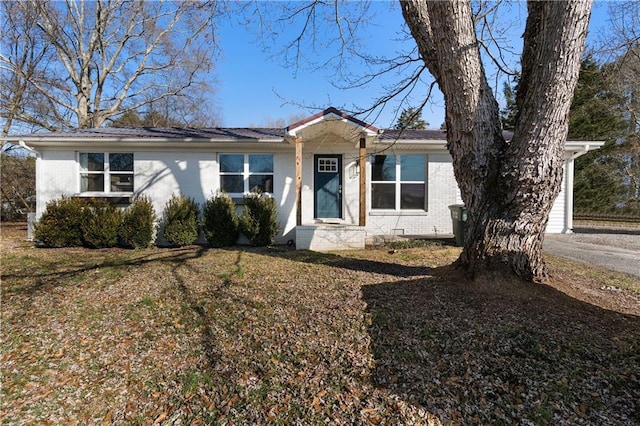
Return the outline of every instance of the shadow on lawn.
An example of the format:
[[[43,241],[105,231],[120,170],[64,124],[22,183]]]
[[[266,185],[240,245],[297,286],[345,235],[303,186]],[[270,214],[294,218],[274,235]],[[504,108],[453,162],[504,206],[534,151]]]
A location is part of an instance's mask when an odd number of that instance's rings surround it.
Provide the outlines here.
[[[272,249],[274,248],[246,248],[249,250],[264,255],[287,259],[293,261],[319,265],[323,265],[350,270],[379,274],[383,274],[406,278],[415,277],[422,277],[430,274],[430,268],[426,266],[412,266],[389,262],[385,262],[341,256],[333,253],[318,252],[303,250],[295,251]]]
[[[19,295],[26,296],[24,302],[27,312],[37,293],[45,292],[57,287],[76,285],[77,279],[88,280],[93,279],[92,272],[102,271],[100,276],[108,286],[123,278],[127,271],[150,264],[164,264],[170,267],[172,278],[184,304],[198,316],[198,322],[203,325],[201,339],[202,347],[210,364],[214,365],[218,358],[212,335],[212,320],[208,315],[200,299],[189,289],[188,282],[184,277],[183,271],[198,272],[190,261],[200,259],[209,250],[205,247],[193,245],[177,248],[153,248],[142,250],[110,249],[94,250],[83,248],[39,248],[39,252],[49,251],[53,260],[30,269],[20,270],[0,275],[3,285],[4,296]],[[57,250],[61,256],[55,256]],[[236,264],[240,262],[240,256]]]
[[[372,377],[377,386],[388,389],[402,398],[437,415],[444,421],[466,424],[517,424],[526,420],[539,424],[566,422],[580,424],[640,424],[640,317],[610,311],[576,300],[548,286],[508,280],[496,276],[469,282],[458,271],[449,266],[432,270],[433,277],[361,287],[372,321],[369,329],[376,366]]]
[[[61,248],[49,249],[41,248],[37,250],[59,251],[66,254],[77,252],[78,260],[63,259],[44,265],[40,265],[28,270],[1,274],[0,278],[5,284],[3,289],[6,294],[19,294],[32,295],[40,291],[63,285],[68,285],[74,281],[68,280],[100,269],[111,268],[115,271],[125,272],[129,269],[142,266],[152,262],[168,263],[183,262],[200,257],[206,249],[199,246],[189,246],[180,248],[166,249],[159,251],[152,249],[144,250],[139,252],[121,249],[115,249],[93,250],[81,248]],[[26,280],[29,285],[5,285],[12,282]],[[95,255],[103,255],[92,259],[82,258],[88,254]],[[113,278],[114,281],[120,278],[116,273]]]

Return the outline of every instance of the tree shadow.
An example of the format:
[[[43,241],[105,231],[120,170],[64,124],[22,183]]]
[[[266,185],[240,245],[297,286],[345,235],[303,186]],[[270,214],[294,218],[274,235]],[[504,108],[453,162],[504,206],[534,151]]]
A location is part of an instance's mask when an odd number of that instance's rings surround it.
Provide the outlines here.
[[[190,310],[196,314],[198,318],[198,322],[201,326],[200,344],[209,368],[214,369],[221,358],[215,344],[216,340],[213,331],[214,321],[207,311],[205,304],[200,295],[192,289],[183,273],[188,271],[197,273],[201,272],[192,264],[187,261],[194,260],[203,256],[207,250],[201,246],[192,257],[186,258],[181,257],[165,260],[171,264],[171,274],[176,287],[181,295],[183,302]],[[227,282],[223,282],[223,284],[218,286],[211,294],[217,294]]]
[[[293,261],[319,265],[323,265],[350,270],[379,274],[391,275],[404,278],[417,277],[422,277],[430,273],[430,268],[427,266],[416,266],[406,265],[390,262],[386,262],[342,256],[338,254],[332,253],[303,250],[290,250],[270,247],[266,248],[246,247],[234,247],[233,250],[248,250],[263,255],[287,259]]]
[[[189,246],[180,248],[164,249],[152,249],[137,251],[132,251],[124,249],[106,249],[64,248],[41,248],[37,250],[60,251],[67,254],[77,254],[78,258],[74,266],[68,267],[70,260],[62,259],[57,262],[52,262],[44,267],[36,268],[25,271],[10,272],[1,274],[0,278],[5,284],[3,291],[5,295],[20,294],[32,296],[41,291],[72,283],[69,279],[103,268],[112,268],[125,271],[131,268],[139,267],[152,262],[169,263],[183,263],[189,260],[202,256],[206,248],[199,246]],[[82,259],[83,251],[93,254],[101,254],[104,256],[94,259]],[[17,280],[28,280],[29,284],[24,286],[16,285],[7,286],[6,283]]]
[[[606,310],[574,299],[548,286],[505,279],[496,274],[472,281],[466,280],[460,271],[449,266],[433,269],[429,278],[362,286],[362,293],[372,320],[369,329],[372,350],[376,361],[373,377],[376,386],[387,389],[409,402],[439,416],[444,423],[469,424],[639,424],[640,418],[640,317]]]
[[[0,277],[3,283],[3,297],[8,298],[16,296],[23,299],[21,303],[24,312],[29,312],[35,299],[56,289],[76,285],[80,280],[87,281],[93,279],[93,272],[101,271],[101,277],[105,279],[101,285],[105,286],[104,291],[109,292],[109,286],[116,284],[130,270],[142,267],[148,264],[168,267],[171,275],[171,286],[176,289],[182,305],[197,316],[195,323],[199,324],[200,344],[209,367],[215,367],[219,357],[213,332],[214,320],[207,312],[200,294],[195,291],[188,278],[190,273],[203,274],[194,263],[208,252],[208,247],[192,245],[178,248],[153,248],[141,250],[115,249],[61,248],[39,248],[38,252],[50,251],[44,258],[52,258],[51,262],[34,268],[2,273]],[[210,296],[222,291],[228,282],[220,278],[208,286]],[[240,253],[234,267],[241,263]],[[111,268],[115,273],[104,271]],[[56,256],[56,251],[62,255]]]

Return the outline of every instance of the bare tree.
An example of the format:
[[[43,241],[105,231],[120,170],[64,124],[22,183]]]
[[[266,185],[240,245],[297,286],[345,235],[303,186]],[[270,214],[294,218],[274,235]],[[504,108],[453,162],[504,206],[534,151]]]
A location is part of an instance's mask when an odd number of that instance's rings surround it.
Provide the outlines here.
[[[45,112],[46,99],[41,98],[31,82],[36,82],[41,85],[43,81],[55,82],[54,76],[48,71],[48,65],[52,60],[52,49],[49,43],[44,41],[38,33],[36,25],[36,16],[33,10],[28,8],[18,7],[13,3],[3,1],[0,5],[3,18],[0,31],[2,44],[2,50],[0,54],[0,99],[1,103],[0,116],[4,121],[2,128],[2,136],[7,135],[16,117],[24,117],[23,121],[34,122],[48,122],[43,116]]]
[[[4,152],[0,152],[0,181],[2,184],[0,187],[0,218],[3,220],[9,220],[24,219],[27,212],[31,211],[35,206],[35,158],[31,156],[25,156],[9,155]]]
[[[633,131],[637,134],[640,130],[640,4],[634,0],[625,2],[618,2],[609,5],[610,29],[601,38],[599,50],[606,55],[609,63],[607,70],[614,88],[625,101],[625,106],[631,121],[635,125]]]
[[[198,96],[210,89],[203,80],[212,67],[213,35],[209,29],[216,7],[202,2],[133,2],[121,0],[86,1],[82,0],[48,1],[30,0],[3,5],[15,19],[14,27],[27,26],[17,18],[28,16],[32,18],[31,30],[39,45],[48,45],[55,54],[52,61],[40,62],[36,68],[40,71],[47,69],[51,78],[39,79],[29,78],[22,63],[13,55],[2,55],[3,73],[9,73],[9,80],[18,75],[28,80],[29,90],[37,94],[39,107],[46,106],[47,114],[34,114],[33,107],[22,100],[19,110],[13,113],[12,120],[46,129],[100,127],[109,119],[128,111],[139,110],[165,99],[182,96],[182,100]],[[3,38],[3,44],[13,43]]]

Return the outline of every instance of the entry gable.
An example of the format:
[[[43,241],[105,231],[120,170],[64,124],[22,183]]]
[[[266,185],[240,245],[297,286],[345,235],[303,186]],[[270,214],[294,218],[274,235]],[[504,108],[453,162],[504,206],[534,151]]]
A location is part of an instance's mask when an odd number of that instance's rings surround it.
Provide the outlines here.
[[[341,111],[334,107],[329,107],[323,111],[290,125],[285,130],[285,134],[291,143],[296,139],[309,140],[322,135],[330,134],[334,134],[348,140],[358,140],[363,134],[368,138],[375,138],[380,132],[378,128],[374,126],[349,115]]]

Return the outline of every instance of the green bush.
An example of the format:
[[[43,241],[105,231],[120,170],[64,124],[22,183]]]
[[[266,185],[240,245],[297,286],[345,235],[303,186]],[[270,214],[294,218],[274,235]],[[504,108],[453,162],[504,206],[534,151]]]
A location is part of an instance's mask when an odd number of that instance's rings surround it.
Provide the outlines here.
[[[86,245],[92,248],[106,248],[118,246],[118,231],[122,222],[122,212],[116,207],[107,201],[99,200],[94,200],[89,204],[89,208],[85,210],[86,214],[85,219],[82,223],[83,238]]]
[[[236,211],[236,206],[230,196],[224,193],[220,193],[206,201],[203,211],[203,232],[209,244],[213,247],[221,247],[232,246],[237,242],[239,235],[239,220]]]
[[[52,201],[47,204],[44,212],[35,225],[34,230],[34,238],[39,245],[50,247],[63,247],[82,246],[84,242],[82,227],[89,204],[86,199],[78,198],[62,197],[61,199]]]
[[[155,212],[152,204],[149,198],[145,197],[137,197],[134,201],[123,214],[122,222],[118,231],[120,242],[124,247],[141,248],[148,247],[153,239],[154,224]]]
[[[261,196],[260,194],[251,194],[245,197],[245,205],[240,218],[240,227],[241,231],[251,242],[254,246],[267,246],[274,242],[279,229],[276,204],[273,198]]]
[[[192,199],[182,195],[178,196],[174,195],[167,203],[164,210],[163,217],[163,233],[164,239],[172,245],[177,246],[181,246],[193,244],[198,238],[198,227],[199,205]]]

